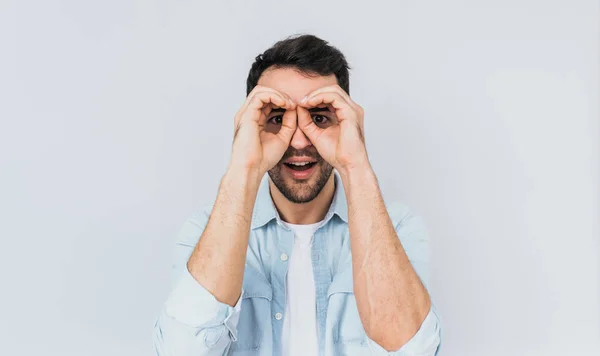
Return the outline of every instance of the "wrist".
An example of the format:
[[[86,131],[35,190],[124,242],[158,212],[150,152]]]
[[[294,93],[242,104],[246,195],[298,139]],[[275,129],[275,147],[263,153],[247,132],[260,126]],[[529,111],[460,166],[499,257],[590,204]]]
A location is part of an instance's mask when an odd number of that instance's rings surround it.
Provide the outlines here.
[[[370,186],[378,184],[376,176],[370,164],[363,164],[361,165],[349,166],[344,168],[340,170],[338,169],[341,178],[345,188],[347,190],[351,189],[351,187],[363,187]]]
[[[359,163],[348,164],[342,167],[336,167],[336,170],[339,172],[342,179],[353,179],[351,180],[360,179],[366,179],[372,176],[374,177],[374,173],[369,161],[365,160]]]
[[[259,170],[245,167],[234,166],[230,165],[222,179],[222,182],[228,184],[236,186],[252,191],[257,190],[264,173],[261,173]]]

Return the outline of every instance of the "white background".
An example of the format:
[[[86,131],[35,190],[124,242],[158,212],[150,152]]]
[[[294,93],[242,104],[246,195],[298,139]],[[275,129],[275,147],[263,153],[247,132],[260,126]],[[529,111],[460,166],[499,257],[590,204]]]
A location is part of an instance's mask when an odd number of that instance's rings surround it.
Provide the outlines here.
[[[280,39],[300,31],[316,34],[343,50],[352,66],[351,95],[364,109],[368,151],[387,200],[402,200],[426,218],[432,240],[432,292],[444,323],[442,355],[600,355],[599,136],[599,3],[585,0],[423,1],[390,2],[306,1],[21,1],[1,0],[0,11],[0,355],[152,355],[152,324],[169,291],[170,257],[173,241],[185,218],[212,199],[229,159],[233,116],[245,98],[245,79],[254,57]]]

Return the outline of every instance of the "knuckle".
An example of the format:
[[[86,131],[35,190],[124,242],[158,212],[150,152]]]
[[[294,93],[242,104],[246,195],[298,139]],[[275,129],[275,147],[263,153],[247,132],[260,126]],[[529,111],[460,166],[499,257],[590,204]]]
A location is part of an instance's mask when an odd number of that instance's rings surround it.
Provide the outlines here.
[[[256,92],[252,92],[247,96],[245,105],[246,105],[252,102],[252,101],[255,97],[256,96]],[[240,109],[243,110],[243,109],[244,108]]]
[[[258,92],[254,94],[250,100],[252,102],[260,101],[261,96],[262,98],[263,93],[259,92]]]
[[[270,91],[269,88],[262,86],[256,86],[250,93],[248,96],[248,99],[251,100],[256,97],[259,96],[261,96]]]

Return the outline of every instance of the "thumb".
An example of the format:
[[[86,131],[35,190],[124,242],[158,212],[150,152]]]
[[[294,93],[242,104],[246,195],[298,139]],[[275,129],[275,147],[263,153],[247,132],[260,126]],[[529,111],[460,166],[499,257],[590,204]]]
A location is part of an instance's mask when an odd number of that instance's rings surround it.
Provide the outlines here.
[[[314,122],[310,114],[309,110],[301,106],[297,106],[298,118],[298,126],[315,147],[320,135],[321,135],[324,130],[318,127]]]
[[[297,125],[296,110],[286,110],[282,118],[282,124],[278,133],[277,134],[284,143],[289,144],[296,130]]]
[[[280,160],[289,146],[291,140],[296,130],[297,125],[296,112],[295,110],[286,110],[283,116],[281,125],[276,133],[271,133],[263,132],[265,135],[262,142],[263,148],[263,152],[267,158],[270,166],[269,169]]]

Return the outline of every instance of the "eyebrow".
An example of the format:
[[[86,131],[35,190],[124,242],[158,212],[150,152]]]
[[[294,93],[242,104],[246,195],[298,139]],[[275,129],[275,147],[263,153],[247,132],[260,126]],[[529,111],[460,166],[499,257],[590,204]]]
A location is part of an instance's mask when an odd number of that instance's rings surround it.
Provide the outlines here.
[[[330,107],[324,107],[322,108],[312,108],[308,109],[310,113],[320,112],[327,111],[332,111],[328,108]],[[271,113],[283,113],[287,110],[283,108],[273,108],[271,111]]]

